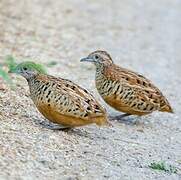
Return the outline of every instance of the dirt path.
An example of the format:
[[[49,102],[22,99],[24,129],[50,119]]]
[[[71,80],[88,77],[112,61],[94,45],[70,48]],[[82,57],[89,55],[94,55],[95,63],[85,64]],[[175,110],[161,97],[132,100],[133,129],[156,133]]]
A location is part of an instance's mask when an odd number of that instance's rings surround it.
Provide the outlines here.
[[[37,112],[28,95],[28,87],[23,78],[13,76],[16,87],[14,91],[9,89],[0,92],[0,179],[81,179],[112,179],[131,179],[136,180],[149,179],[174,180],[181,179],[180,171],[176,175],[150,169],[148,165],[154,161],[164,161],[181,170],[181,100],[180,96],[181,82],[181,28],[181,0],[138,1],[132,0],[77,0],[55,1],[46,0],[42,1],[36,0],[0,0],[0,63],[4,60],[5,56],[10,54],[19,59],[32,59],[45,64],[55,61],[57,65],[49,68],[49,73],[54,75],[68,78],[82,85],[91,91],[101,100],[94,87],[94,69],[92,65],[80,63],[79,59],[94,50],[101,48],[110,51],[116,63],[123,66],[142,73],[151,79],[164,93],[168,98],[175,111],[174,115],[163,113],[155,113],[139,120],[137,124],[133,123],[124,123],[114,122],[114,127],[108,129],[92,126],[76,129],[71,132],[66,132],[47,130],[43,124],[44,120],[41,115]],[[105,105],[111,115],[119,114]],[[135,121],[136,117],[132,117],[127,119]]]

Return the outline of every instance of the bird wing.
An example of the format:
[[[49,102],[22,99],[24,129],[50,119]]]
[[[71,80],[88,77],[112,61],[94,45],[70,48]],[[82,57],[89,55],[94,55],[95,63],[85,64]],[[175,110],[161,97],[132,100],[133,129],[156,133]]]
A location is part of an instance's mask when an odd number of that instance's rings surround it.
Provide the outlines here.
[[[144,88],[149,88],[155,91],[159,91],[159,89],[153,85],[151,81],[143,76],[143,75],[137,73],[132,71],[118,66],[113,64],[112,66],[109,66],[105,68],[104,72],[106,76],[107,77],[115,81],[120,81],[124,82],[124,83],[129,85],[136,86]]]
[[[104,71],[105,76],[109,79],[115,81],[117,81],[123,84],[123,86],[130,88],[134,91],[136,97],[140,99],[142,101],[147,103],[145,104],[150,104],[150,108],[148,109],[152,109],[152,105],[154,105],[154,107],[158,106],[159,111],[160,110],[165,107],[169,107],[169,109],[171,108],[168,101],[163,95],[161,91],[155,86],[153,84],[150,80],[144,77],[144,76],[137,73],[124,68],[122,68],[116,65],[111,65],[113,66],[106,67]]]
[[[69,80],[64,79],[60,78],[56,78],[52,76],[46,76],[46,78],[44,78],[44,83],[48,82],[52,84],[53,98],[51,98],[51,105],[61,114],[65,114],[63,115],[75,117],[83,119],[95,118],[96,117],[105,116],[106,112],[90,93],[86,90]]]

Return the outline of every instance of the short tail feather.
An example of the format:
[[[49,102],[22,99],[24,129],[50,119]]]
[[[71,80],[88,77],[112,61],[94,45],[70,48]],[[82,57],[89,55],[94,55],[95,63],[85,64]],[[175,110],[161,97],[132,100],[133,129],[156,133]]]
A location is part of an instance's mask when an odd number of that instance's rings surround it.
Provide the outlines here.
[[[107,116],[100,116],[102,117],[97,117],[94,119],[95,123],[99,126],[112,126],[112,125],[109,121]]]
[[[174,113],[174,112],[171,106],[170,105],[167,105],[163,106],[160,110],[160,111],[165,112]]]

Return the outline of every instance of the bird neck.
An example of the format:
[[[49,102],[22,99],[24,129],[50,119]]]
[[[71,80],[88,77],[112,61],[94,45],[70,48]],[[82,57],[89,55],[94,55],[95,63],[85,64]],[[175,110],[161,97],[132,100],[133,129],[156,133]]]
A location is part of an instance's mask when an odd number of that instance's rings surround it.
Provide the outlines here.
[[[99,65],[101,66],[96,66],[96,76],[95,74],[96,81],[102,80],[103,77],[104,79],[104,72],[106,68],[107,67],[103,64]]]
[[[29,88],[30,92],[30,95],[33,101],[37,98],[38,94],[37,93],[42,89],[41,85],[42,87],[42,83],[41,79],[40,74],[35,75],[37,76],[31,77],[28,81]]]
[[[104,70],[104,64],[100,63],[96,63],[96,75],[98,72],[98,74],[103,72]]]
[[[38,74],[35,75],[25,79],[27,80],[27,81],[29,85],[30,86],[34,84],[34,81],[36,81],[36,76],[37,78]]]

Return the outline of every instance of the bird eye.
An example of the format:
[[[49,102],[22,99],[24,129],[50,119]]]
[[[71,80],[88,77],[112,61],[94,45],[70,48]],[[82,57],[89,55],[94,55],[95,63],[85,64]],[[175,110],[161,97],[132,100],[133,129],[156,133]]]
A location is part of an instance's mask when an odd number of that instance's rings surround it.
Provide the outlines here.
[[[26,71],[28,69],[25,67],[22,69]]]
[[[97,55],[95,55],[95,59],[98,59],[100,57]]]

